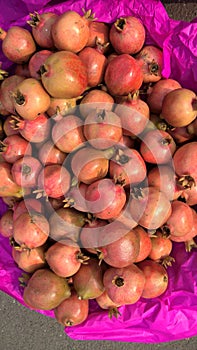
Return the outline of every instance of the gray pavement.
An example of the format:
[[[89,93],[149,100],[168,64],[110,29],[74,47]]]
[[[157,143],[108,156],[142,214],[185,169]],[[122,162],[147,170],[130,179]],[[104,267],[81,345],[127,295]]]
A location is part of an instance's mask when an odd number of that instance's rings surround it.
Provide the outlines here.
[[[157,350],[171,350],[178,349],[197,350],[197,337],[167,343],[153,344],[131,343],[104,341],[76,341],[71,339],[66,335],[62,326],[60,325],[53,319],[48,318],[36,312],[31,311],[20,304],[9,296],[1,292],[0,293],[0,350],[65,350],[70,349],[74,350],[105,349],[121,350],[125,349],[132,350]],[[183,19],[189,21],[197,16],[197,1],[184,1],[180,0],[176,1],[168,1],[166,0],[161,2],[163,2],[170,16],[175,19],[179,20]]]

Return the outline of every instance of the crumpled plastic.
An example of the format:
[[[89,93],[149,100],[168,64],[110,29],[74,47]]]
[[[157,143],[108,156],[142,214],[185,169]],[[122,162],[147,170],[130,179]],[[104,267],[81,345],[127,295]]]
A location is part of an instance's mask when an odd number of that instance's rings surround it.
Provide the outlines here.
[[[176,260],[168,269],[169,285],[167,290],[162,296],[149,300],[142,298],[135,304],[120,307],[121,317],[109,319],[107,311],[101,309],[94,300],[90,300],[90,311],[88,319],[80,325],[64,328],[67,335],[76,340],[108,340],[129,342],[156,343],[178,340],[197,335],[197,252],[196,248],[191,253],[186,252],[183,243],[175,243],[171,254]],[[82,7],[86,10],[91,9],[97,19],[111,24],[119,16],[133,15],[141,19],[146,29],[147,34],[146,39],[146,44],[154,44],[163,49],[164,56],[163,77],[177,79],[183,87],[197,91],[197,18],[191,22],[177,21],[170,18],[161,2],[156,0],[76,0],[62,1],[34,0],[11,0],[1,2],[0,25],[5,31],[14,24],[30,29],[26,22],[29,18],[29,13],[36,11],[40,13],[50,11],[59,14],[67,10],[75,10],[82,15]],[[21,277],[22,272],[13,261],[11,254],[11,247],[8,239],[0,235],[0,289],[23,304],[23,289],[19,284],[18,278]],[[12,63],[6,59],[0,50],[0,62],[2,62],[2,69],[12,70]],[[7,209],[5,204],[0,198],[0,217]],[[53,311],[37,311],[49,317],[54,317]]]

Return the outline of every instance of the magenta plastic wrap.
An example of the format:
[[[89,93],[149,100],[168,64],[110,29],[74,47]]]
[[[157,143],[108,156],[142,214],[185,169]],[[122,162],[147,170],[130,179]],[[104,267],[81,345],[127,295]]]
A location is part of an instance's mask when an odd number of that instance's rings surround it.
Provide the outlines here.
[[[90,302],[90,313],[88,318],[82,325],[65,328],[65,332],[74,339],[81,340],[111,340],[116,341],[154,343],[177,340],[197,335],[197,251],[193,250],[190,254],[186,252],[182,243],[174,245],[172,256],[176,259],[172,267],[168,267],[169,279],[169,286],[167,290],[161,297],[147,300],[141,298],[135,305],[124,306],[120,308],[121,317],[109,319],[107,311],[101,310],[94,300]],[[134,15],[141,19],[147,30],[146,43],[153,44],[163,48],[164,58],[163,76],[179,80],[183,87],[189,88],[197,92],[197,18],[190,23],[182,21],[177,21],[170,19],[163,5],[158,0],[124,0],[120,1],[116,0],[72,0],[63,2],[59,1],[36,0],[11,0],[1,3],[0,26],[6,30],[13,25],[18,25],[29,28],[25,21],[29,18],[29,12],[37,11],[42,12],[51,11],[59,14],[69,9],[74,10],[82,14],[82,8],[91,9],[98,20],[110,23],[120,16]],[[17,267],[11,256],[11,249],[8,239],[0,236],[0,289],[23,304],[22,289],[19,285],[18,278],[23,273]],[[0,59],[3,69],[12,69],[12,64],[0,53]],[[6,210],[6,206],[0,198],[0,216]],[[49,317],[54,317],[53,311],[37,311]]]

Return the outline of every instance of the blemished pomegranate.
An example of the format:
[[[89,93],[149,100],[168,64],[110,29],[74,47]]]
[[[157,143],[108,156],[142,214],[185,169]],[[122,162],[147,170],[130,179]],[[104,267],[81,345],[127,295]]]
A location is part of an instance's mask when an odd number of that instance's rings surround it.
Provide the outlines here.
[[[70,288],[68,284],[66,279],[58,276],[47,268],[41,269],[35,271],[28,281],[27,285],[24,289],[23,297],[25,304],[29,306],[30,308],[44,310],[49,310],[53,309],[59,305],[65,299],[70,297],[71,293]]]
[[[6,162],[2,162],[0,168],[0,176],[2,180],[0,186],[0,196],[3,197],[9,197],[22,198],[25,193],[24,189],[17,185],[14,180],[11,173],[11,164],[10,164]]]
[[[13,94],[17,85],[20,83],[25,79],[23,76],[20,76],[15,74],[8,77],[2,82],[1,87],[1,100],[5,109],[12,114],[16,114],[14,102]]]
[[[75,53],[68,51],[62,50],[64,51],[58,51],[49,56],[45,61],[44,65],[41,68],[41,80],[44,87],[51,97],[60,98],[72,98],[80,96],[84,92],[87,87],[88,80],[87,75],[87,71],[85,66],[79,57]]]
[[[140,50],[144,44],[145,38],[145,29],[141,21],[135,17],[131,16],[126,16],[128,17],[121,17],[116,20],[111,26],[109,35],[110,41],[113,47],[118,54],[131,54],[131,55],[135,54],[140,51]]]

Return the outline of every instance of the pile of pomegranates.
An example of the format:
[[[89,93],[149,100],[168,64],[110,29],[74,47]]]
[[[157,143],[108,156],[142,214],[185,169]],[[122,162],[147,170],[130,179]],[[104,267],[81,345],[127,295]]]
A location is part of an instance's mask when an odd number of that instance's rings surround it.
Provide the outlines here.
[[[67,11],[60,15],[52,13],[30,13],[29,30],[14,25],[7,32],[0,28],[3,54],[14,64],[15,72],[11,75],[3,74],[0,89],[1,140],[0,145],[0,196],[7,205],[7,211],[0,217],[0,233],[9,239],[13,258],[18,267],[28,274],[23,281],[24,286],[23,299],[28,307],[38,310],[53,310],[57,321],[65,326],[76,325],[86,321],[89,311],[89,300],[95,299],[101,309],[108,310],[110,317],[119,315],[121,306],[136,303],[140,298],[151,299],[161,296],[168,288],[168,266],[174,263],[172,251],[174,242],[184,243],[188,253],[196,248],[197,222],[196,206],[197,202],[197,96],[193,91],[181,86],[178,81],[162,77],[163,54],[161,48],[145,44],[146,30],[140,20],[131,16],[118,18],[114,23],[108,24],[96,21],[90,10],[82,16],[74,11]]]

